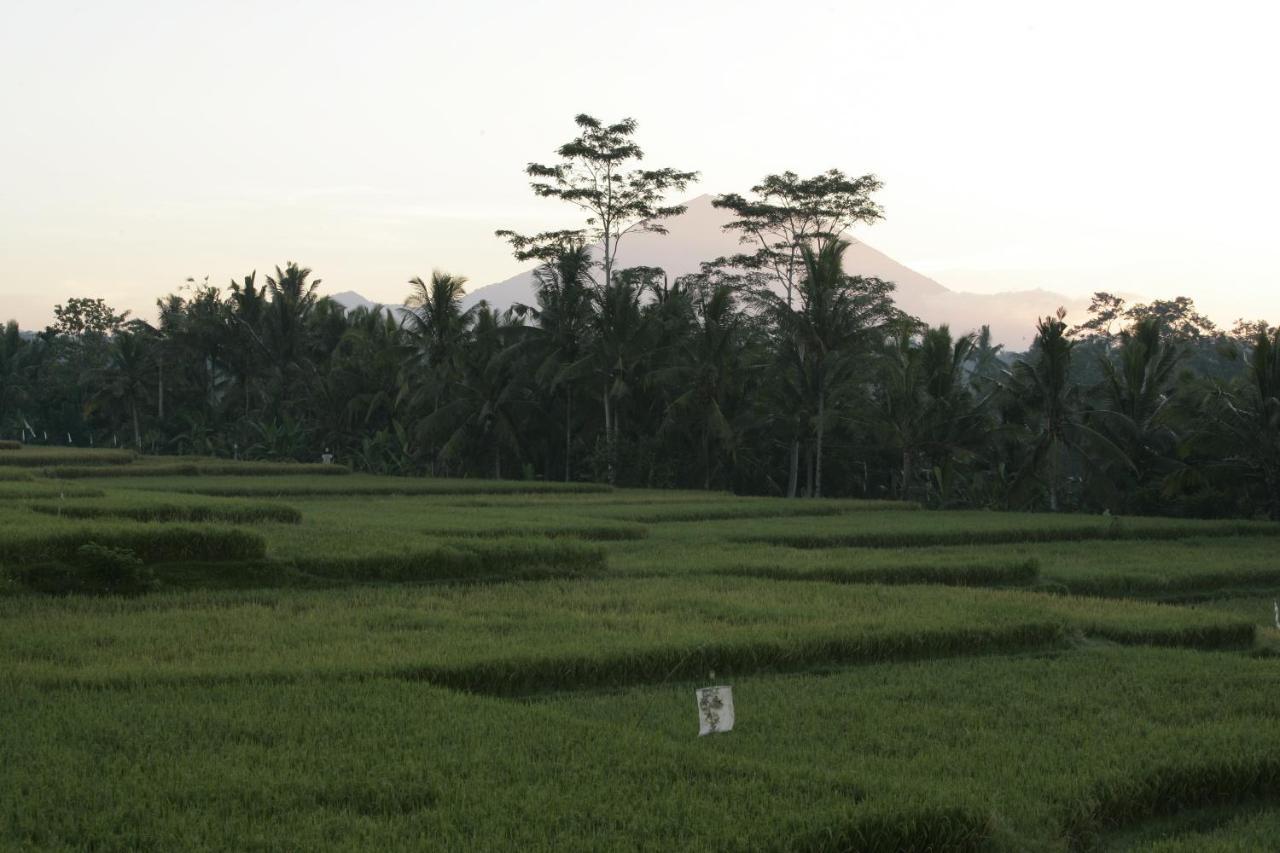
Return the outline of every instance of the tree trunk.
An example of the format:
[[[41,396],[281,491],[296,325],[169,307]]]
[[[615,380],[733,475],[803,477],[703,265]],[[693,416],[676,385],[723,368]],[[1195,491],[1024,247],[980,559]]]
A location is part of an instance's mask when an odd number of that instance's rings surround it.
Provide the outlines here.
[[[820,393],[818,399],[818,406],[816,430],[814,487],[812,497],[821,498],[821,486],[823,443],[825,426],[824,419],[824,408],[825,394]]]
[[[800,453],[798,440],[793,439],[791,443],[787,495],[788,499],[797,497],[798,486],[799,482],[799,461]]]
[[[814,469],[814,457],[812,444],[805,447],[805,485],[802,497],[808,498],[813,496]]]
[[[902,457],[902,467],[901,474],[902,480],[900,492],[900,499],[905,500],[910,499],[911,487],[914,476],[914,454],[912,450],[908,449],[904,449]]]
[[[501,466],[500,445],[495,442],[494,449],[494,456],[493,460],[494,464],[494,479],[498,480],[502,479]]]
[[[607,480],[611,486],[615,482],[613,411],[607,383],[603,395],[605,445]]]
[[[135,439],[135,446],[140,452],[142,448],[140,432],[138,409],[136,400],[131,400],[131,409],[133,428]]]
[[[163,430],[164,412],[164,369],[163,356],[158,361],[158,400],[157,415]]]
[[[704,428],[702,439],[702,451],[704,470],[704,490],[709,491],[711,488],[711,468],[710,445],[710,431]]]
[[[1280,521],[1280,477],[1274,469],[1264,469],[1264,486],[1268,497],[1269,509],[1269,515],[1272,520]]]
[[[1048,490],[1049,508],[1051,512],[1057,512],[1059,508],[1058,496],[1059,476],[1059,469],[1058,448],[1055,443],[1050,449],[1049,485]]]
[[[566,388],[566,395],[565,449],[564,478],[564,482],[570,482],[571,478],[572,427],[572,405],[573,401],[572,392],[572,388]]]

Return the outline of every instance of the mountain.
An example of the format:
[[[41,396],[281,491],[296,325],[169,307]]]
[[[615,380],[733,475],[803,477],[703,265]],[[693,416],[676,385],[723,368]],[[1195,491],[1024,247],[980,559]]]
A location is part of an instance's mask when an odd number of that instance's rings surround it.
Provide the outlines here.
[[[375,303],[367,299],[360,294],[354,291],[345,291],[328,296],[329,298],[343,306],[349,312],[362,308],[367,310],[371,310],[379,306]]]
[[[952,291],[932,279],[905,266],[863,242],[854,239],[844,258],[847,273],[881,278],[895,283],[894,300],[901,309],[934,325],[948,322],[955,332],[974,331],[984,324],[991,325],[994,340],[1013,350],[1026,350],[1034,336],[1035,320],[1065,305],[1074,317],[1083,314],[1086,302],[1039,289],[992,294],[982,294]],[[672,280],[681,275],[698,272],[703,261],[744,251],[735,233],[722,230],[729,218],[726,212],[711,205],[711,195],[703,195],[689,201],[687,212],[666,222],[669,234],[633,233],[622,240],[618,253],[617,268],[644,265],[663,268]],[[535,287],[532,269],[506,280],[468,292],[462,304],[468,307],[482,300],[502,310],[517,302],[533,304]]]
[[[933,325],[948,323],[956,333],[974,331],[984,324],[991,325],[993,340],[1014,351],[1025,351],[1032,342],[1036,320],[1064,305],[1074,318],[1084,315],[1087,302],[1040,289],[989,294],[954,291],[891,258],[863,242],[854,239],[844,258],[847,273],[881,278],[895,283],[894,300],[901,309]],[[663,268],[672,280],[681,275],[698,272],[703,261],[744,251],[736,235],[721,228],[728,219],[726,212],[712,206],[710,194],[691,199],[686,213],[667,221],[668,234],[632,233],[622,241],[618,254],[618,268],[643,265]],[[467,308],[483,300],[502,311],[516,303],[535,304],[535,282],[532,268],[502,282],[480,287],[466,294],[462,304]],[[350,310],[375,307],[373,303],[354,291],[346,291],[330,297]],[[393,311],[403,310],[401,306],[383,306]]]

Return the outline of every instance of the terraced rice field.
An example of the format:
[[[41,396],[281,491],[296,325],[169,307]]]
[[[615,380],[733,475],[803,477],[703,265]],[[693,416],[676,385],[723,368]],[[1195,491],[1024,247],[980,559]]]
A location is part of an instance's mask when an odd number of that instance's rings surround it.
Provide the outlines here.
[[[0,452],[0,849],[1069,850],[1274,850],[1280,819],[1280,642],[1271,604],[1280,594],[1280,528],[1267,523],[927,511],[893,502],[789,501],[708,493],[611,490],[592,484],[376,478],[334,468],[123,457],[118,452],[23,449]],[[698,738],[694,688],[718,682],[733,685],[738,723],[731,732]]]

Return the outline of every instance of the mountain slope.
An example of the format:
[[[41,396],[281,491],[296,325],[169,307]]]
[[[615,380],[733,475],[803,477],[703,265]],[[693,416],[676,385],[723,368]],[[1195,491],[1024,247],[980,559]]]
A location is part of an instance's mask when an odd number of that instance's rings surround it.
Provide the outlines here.
[[[975,330],[985,323],[991,326],[994,339],[1012,349],[1025,350],[1034,336],[1034,321],[1064,304],[1077,317],[1083,312],[1084,302],[1039,289],[996,294],[979,294],[951,291],[939,283],[903,265],[865,243],[855,240],[846,253],[845,268],[849,274],[878,277],[896,283],[894,298],[900,308],[932,324],[949,323],[957,333]],[[618,268],[641,265],[662,267],[671,279],[699,271],[701,262],[750,249],[739,244],[737,235],[721,228],[728,219],[727,213],[712,206],[709,194],[690,200],[687,213],[667,221],[668,234],[632,233],[622,241],[618,254]],[[474,290],[464,297],[465,307],[483,300],[502,310],[516,302],[533,304],[536,284],[530,269],[509,279]]]

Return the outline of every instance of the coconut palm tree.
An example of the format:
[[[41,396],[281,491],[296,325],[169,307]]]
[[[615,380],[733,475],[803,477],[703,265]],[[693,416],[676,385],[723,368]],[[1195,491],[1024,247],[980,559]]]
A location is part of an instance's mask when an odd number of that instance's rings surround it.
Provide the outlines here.
[[[1083,389],[1071,380],[1071,359],[1075,342],[1068,338],[1064,309],[1059,309],[1056,315],[1042,318],[1037,325],[1037,334],[1029,357],[1015,364],[1008,387],[1010,395],[1029,411],[1029,446],[1026,458],[1014,480],[1013,493],[1015,497],[1025,495],[1033,483],[1043,481],[1047,491],[1049,510],[1060,510],[1064,474],[1071,453],[1080,460],[1093,451],[1094,457],[1129,465],[1128,459],[1117,446],[1088,423],[1088,411]]]
[[[514,340],[518,326],[505,321],[499,313],[483,302],[476,306],[474,325],[470,335],[470,357],[463,361],[461,374],[451,384],[448,400],[423,421],[423,427],[428,433],[447,436],[439,453],[444,460],[463,459],[471,452],[490,458],[492,477],[501,479],[503,451],[520,454],[524,429],[521,415],[525,386]]]
[[[265,339],[277,368],[283,369],[298,362],[302,355],[306,320],[318,302],[317,289],[321,283],[320,279],[310,280],[312,271],[293,262],[288,262],[283,272],[277,265],[274,276],[267,276],[267,292],[271,298],[264,315]]]
[[[1179,438],[1168,413],[1179,368],[1186,356],[1185,347],[1171,340],[1160,319],[1147,316],[1119,334],[1119,346],[1099,360],[1104,378],[1096,393],[1103,408],[1097,419],[1100,428],[1115,444],[1123,449],[1134,470],[1122,465],[1126,473],[1136,473],[1136,485],[1141,486],[1153,474],[1169,475],[1178,467],[1173,455]]]
[[[590,370],[589,342],[592,331],[592,269],[595,264],[590,249],[580,243],[569,243],[556,255],[535,270],[537,307],[516,305],[516,315],[532,319],[532,324],[523,326],[523,339],[518,344],[534,366],[534,380],[550,395],[563,397],[564,415],[564,479],[567,483],[572,477],[574,409],[576,392]]]
[[[720,284],[696,300],[695,328],[682,340],[674,364],[653,374],[654,380],[678,390],[668,406],[662,426],[664,432],[673,432],[687,425],[692,425],[699,450],[703,489],[710,489],[714,471],[713,445],[717,445],[722,454],[732,453],[736,448],[741,432],[730,406],[745,381],[746,364],[744,353],[750,342],[747,317],[737,310],[732,288]]]
[[[1259,332],[1253,340],[1247,359],[1246,375],[1228,385],[1217,384],[1203,407],[1210,423],[1208,441],[1204,442],[1213,454],[1235,472],[1238,481],[1261,486],[1267,514],[1274,520],[1280,520],[1280,329],[1273,333]]]
[[[893,285],[877,279],[847,276],[843,270],[843,255],[851,243],[840,239],[827,239],[820,242],[816,250],[811,245],[802,248],[805,275],[797,289],[798,307],[793,310],[781,296],[770,291],[758,295],[782,337],[792,342],[792,368],[801,376],[812,414],[813,464],[812,497],[821,497],[824,441],[827,426],[832,414],[830,403],[855,375],[877,334],[896,315],[889,296]]]
[[[645,336],[647,329],[642,308],[643,290],[632,277],[615,275],[612,281],[594,291],[593,329],[591,339],[594,374],[601,392],[604,422],[604,441],[607,475],[610,484],[616,483],[620,426],[620,405],[634,390],[640,380],[639,370],[647,351]]]
[[[888,443],[901,453],[899,496],[907,500],[914,490],[921,463],[939,474],[946,473],[959,457],[970,455],[985,438],[985,398],[977,398],[966,376],[968,363],[973,359],[976,336],[965,335],[953,340],[948,325],[926,329],[917,336],[911,327],[901,329],[885,352],[881,382],[877,396]]]
[[[410,280],[411,291],[406,300],[401,325],[416,356],[409,360],[401,384],[401,395],[408,397],[408,410],[426,413],[416,430],[421,446],[428,448],[431,470],[435,472],[438,459],[437,447],[432,441],[428,423],[447,401],[448,390],[462,376],[464,347],[477,314],[476,307],[464,311],[461,307],[466,278],[434,270],[428,283],[418,276]]]
[[[135,447],[141,451],[142,441],[140,425],[139,407],[145,404],[150,385],[151,372],[150,357],[144,336],[138,332],[120,331],[112,337],[108,351],[107,361],[97,372],[94,383],[96,387],[95,404],[102,403],[121,406],[128,415],[132,426]]]

